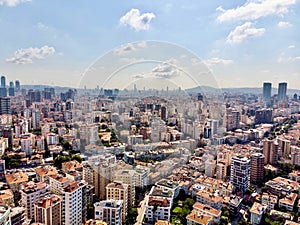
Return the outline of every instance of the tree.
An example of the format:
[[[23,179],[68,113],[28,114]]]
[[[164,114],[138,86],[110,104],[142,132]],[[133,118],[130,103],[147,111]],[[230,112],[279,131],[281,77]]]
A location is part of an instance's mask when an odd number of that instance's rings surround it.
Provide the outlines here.
[[[73,160],[75,160],[79,162],[80,163],[84,160],[80,157],[82,156],[76,155],[74,155],[70,158]]]

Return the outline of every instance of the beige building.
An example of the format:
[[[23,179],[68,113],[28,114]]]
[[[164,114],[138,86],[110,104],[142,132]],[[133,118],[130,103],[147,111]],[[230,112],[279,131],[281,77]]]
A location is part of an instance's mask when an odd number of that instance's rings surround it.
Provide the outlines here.
[[[128,184],[128,206],[133,206],[135,203],[135,171],[133,170],[120,170],[122,171],[118,171],[115,176],[115,180],[120,181],[121,181],[125,184]]]
[[[112,199],[117,200],[122,200],[123,202],[123,218],[124,220],[127,214],[128,204],[128,184],[125,184],[120,181],[114,181],[114,182],[107,185],[106,190],[106,199],[108,200]]]
[[[216,165],[216,178],[220,180],[225,180],[225,179],[227,175],[227,166],[225,161],[219,161]]]
[[[62,197],[55,195],[50,195],[52,196],[45,197],[34,203],[34,214],[35,222],[40,223],[47,225],[61,225],[62,223],[62,219],[61,215],[62,209]]]

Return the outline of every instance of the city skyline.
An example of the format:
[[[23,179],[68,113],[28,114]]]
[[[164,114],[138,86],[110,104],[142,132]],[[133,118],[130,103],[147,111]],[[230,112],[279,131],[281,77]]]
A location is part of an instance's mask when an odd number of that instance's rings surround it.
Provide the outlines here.
[[[67,2],[40,1],[36,0],[26,1],[17,1],[5,0],[0,2],[0,28],[4,31],[1,37],[3,45],[0,55],[0,74],[5,76],[12,80],[22,80],[22,84],[43,84],[57,86],[79,87],[84,74],[98,58],[112,52],[118,55],[131,51],[131,57],[122,57],[123,62],[129,63],[138,58],[145,58],[135,53],[136,48],[133,43],[151,43],[155,40],[160,43],[167,43],[180,47],[197,56],[203,65],[203,69],[211,75],[217,86],[222,88],[235,87],[260,87],[263,82],[270,81],[275,87],[281,81],[287,82],[290,89],[300,89],[299,78],[299,41],[295,38],[299,30],[299,20],[296,16],[299,9],[299,2],[295,0],[273,1],[268,0],[256,1],[240,1],[230,2],[222,1],[198,2],[192,1],[180,2],[168,1],[161,3],[148,1],[138,2],[132,1],[116,4],[92,1],[88,3],[75,1],[71,8]],[[165,62],[174,58],[171,51],[160,59],[155,56],[153,60]],[[146,69],[151,72],[157,67],[162,70],[161,65],[157,63]],[[128,70],[124,76],[130,77],[135,76],[135,72]],[[174,83],[178,86],[178,80],[173,82],[168,75],[167,83]],[[191,87],[187,82],[186,87]],[[105,72],[104,77],[108,76]]]

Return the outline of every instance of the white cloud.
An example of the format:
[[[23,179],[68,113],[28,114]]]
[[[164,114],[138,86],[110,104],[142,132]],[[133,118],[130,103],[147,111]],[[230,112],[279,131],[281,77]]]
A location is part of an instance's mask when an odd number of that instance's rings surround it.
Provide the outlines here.
[[[133,75],[132,78],[135,79],[141,79],[145,77],[145,75],[143,74],[135,74],[137,75]]]
[[[7,62],[9,62],[17,64],[24,64],[33,63],[33,60],[36,59],[43,59],[54,54],[55,53],[55,49],[54,47],[50,47],[45,45],[46,46],[44,46],[40,48],[32,48],[32,47],[25,49],[20,49],[15,52],[13,57],[6,59]]]
[[[127,25],[133,28],[137,31],[143,30],[147,30],[149,29],[151,20],[155,18],[155,15],[152,13],[145,13],[141,14],[139,10],[133,8],[123,16],[120,19],[120,24],[125,25]]]
[[[277,62],[280,63],[287,63],[294,62],[298,60],[300,60],[300,56],[294,56],[286,55],[283,51],[277,59]]]
[[[277,26],[281,28],[292,27],[292,26],[293,25],[288,22],[287,22],[282,21],[278,22]]]
[[[288,49],[292,49],[296,47],[295,45],[290,45],[289,44]]]
[[[265,29],[263,28],[258,28],[252,27],[252,23],[251,22],[247,22],[242,25],[238,26],[232,31],[230,33],[227,38],[227,43],[231,43],[235,44],[236,43],[240,43],[249,38],[260,36],[261,36],[265,33]]]
[[[121,55],[134,51],[141,49],[147,48],[147,42],[145,41],[140,41],[142,42],[130,43],[126,44],[116,49],[115,50],[114,52],[119,55]]]
[[[228,65],[233,64],[233,60],[218,58],[220,57],[214,57],[203,61],[206,65],[210,67],[216,65]]]
[[[152,74],[156,77],[169,79],[175,77],[179,75],[180,73],[179,69],[172,65],[173,64],[172,61],[168,62],[169,61],[166,61],[152,69]]]
[[[48,26],[40,22],[39,23],[38,22],[36,26],[39,30],[48,31],[50,28]]]
[[[21,3],[25,2],[29,2],[32,0],[0,0],[0,5],[6,5],[10,7],[14,7]]]
[[[296,0],[258,0],[254,1],[248,1],[242,6],[238,7],[234,9],[224,10],[222,14],[218,16],[217,20],[221,22],[227,21],[254,20],[264,17],[272,15],[283,15],[288,13],[289,11],[289,7],[290,7],[296,3]],[[220,11],[221,7],[218,7],[217,10]]]

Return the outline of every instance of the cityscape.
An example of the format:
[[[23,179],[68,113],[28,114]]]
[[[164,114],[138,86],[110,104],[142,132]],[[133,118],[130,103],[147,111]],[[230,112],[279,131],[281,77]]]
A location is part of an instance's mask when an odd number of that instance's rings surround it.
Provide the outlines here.
[[[300,0],[212,0],[208,1],[186,0],[166,0],[162,1],[144,0],[109,1],[89,0],[84,1],[38,0],[0,0],[0,98],[0,225],[300,225],[300,82],[299,25]]]

